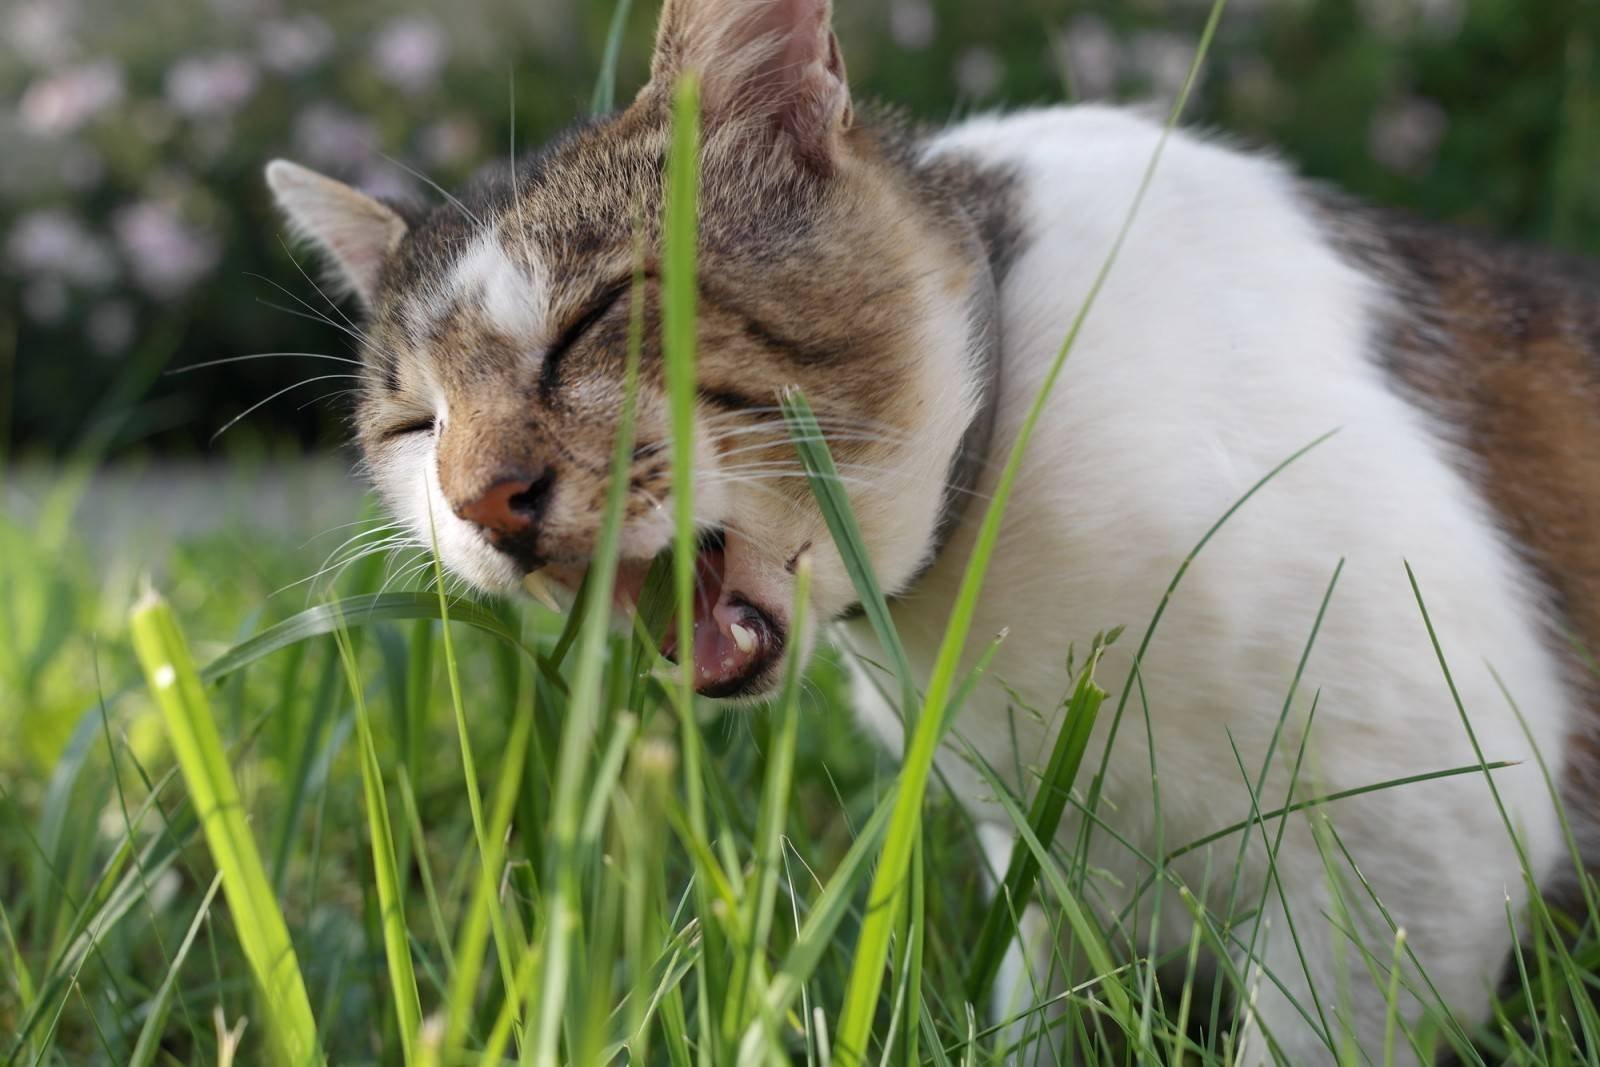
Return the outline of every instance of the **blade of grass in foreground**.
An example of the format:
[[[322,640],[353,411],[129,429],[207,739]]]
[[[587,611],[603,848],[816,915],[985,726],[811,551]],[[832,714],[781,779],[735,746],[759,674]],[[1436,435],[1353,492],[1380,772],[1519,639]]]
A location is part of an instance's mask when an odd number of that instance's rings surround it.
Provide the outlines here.
[[[600,723],[604,671],[623,519],[629,490],[629,472],[635,439],[636,399],[641,347],[639,331],[632,329],[625,367],[623,400],[616,433],[601,525],[585,580],[586,602],[576,641],[576,657],[555,769],[556,777],[551,807],[544,926],[532,1037],[526,1050],[537,1067],[556,1067],[571,976],[575,932],[582,919],[579,896],[582,884],[580,838],[584,808],[584,789],[593,741]],[[645,299],[638,272],[629,297],[635,308]]]
[[[682,77],[676,89],[672,138],[666,178],[666,201],[662,227],[662,346],[670,414],[675,532],[673,557],[679,678],[672,695],[679,722],[687,823],[690,836],[700,843],[713,841],[706,819],[705,780],[699,730],[694,714],[693,611],[697,553],[693,507],[693,423],[696,394],[699,95],[698,79],[691,73]],[[702,922],[703,945],[695,971],[700,1031],[707,1042],[720,1033],[712,1019],[713,1005],[725,1002],[724,953],[720,926],[714,919],[711,879],[704,872],[693,880],[696,910]],[[701,1056],[714,1056],[716,1050],[706,1045]]]
[[[1226,0],[1215,0],[1186,82],[1159,139],[1123,223],[1046,374],[1021,425],[980,526],[926,690],[922,712],[906,750],[897,792],[896,807],[872,885],[841,1014],[835,1048],[841,1067],[856,1067],[865,1062],[867,1043],[878,1002],[891,935],[902,899],[915,839],[919,837],[922,803],[933,759],[947,724],[945,713],[990,560],[994,554],[1002,520],[1029,443],[1088,316],[1105,285],[1148,192],[1168,141],[1208,50]],[[1126,1017],[1126,993],[1113,981],[1103,987],[1121,1017]]]
[[[415,1040],[421,1025],[420,997],[410,952],[409,935],[404,916],[400,881],[387,797],[354,652],[345,630],[336,630],[335,639],[355,707],[361,771],[383,939],[403,1060],[408,1066],[416,1062]]]
[[[451,629],[451,612],[432,508],[432,494],[426,493],[433,569],[446,672],[469,810],[480,862],[478,876],[480,883],[491,893],[499,876],[499,862],[490,858],[501,856],[499,842],[491,841],[485,829],[476,764],[471,747],[458,665]],[[495,943],[504,995],[513,999],[514,1010],[520,1008],[520,1001],[515,999],[514,960],[519,959],[524,945],[513,946],[504,911],[498,907],[489,909],[488,916]],[[519,1025],[523,1019],[518,1009],[515,1020]]]
[[[1098,645],[1091,654],[1071,697],[1046,770],[1027,817],[1034,834],[1041,841],[1052,842],[1085,752],[1097,712],[1107,693],[1094,682],[1094,671],[1102,650]],[[967,998],[971,1003],[982,1003],[1014,934],[1015,925],[1027,903],[1038,874],[1038,864],[1030,848],[1015,848],[1001,885],[990,902],[968,979]]]
[[[277,1060],[294,1067],[324,1063],[301,971],[283,916],[273,896],[216,725],[187,646],[165,601],[150,593],[133,610],[130,626],[134,645],[153,696],[160,709],[181,770],[204,829],[208,847],[219,870],[239,941],[259,986],[265,1023]]]
[[[170,1010],[179,974],[205,919],[209,916],[212,903],[221,885],[221,872],[214,878],[197,911],[184,938],[168,966],[168,972],[151,1003],[147,1017],[128,1062],[128,1067],[146,1067],[155,1062],[155,1057]]]
[[[865,540],[848,501],[843,482],[808,401],[797,389],[790,389],[780,399],[780,405],[815,498],[873,630],[887,652],[901,689],[900,713],[910,730],[918,699],[912,671],[889,613],[888,603],[876,579],[865,544]]]

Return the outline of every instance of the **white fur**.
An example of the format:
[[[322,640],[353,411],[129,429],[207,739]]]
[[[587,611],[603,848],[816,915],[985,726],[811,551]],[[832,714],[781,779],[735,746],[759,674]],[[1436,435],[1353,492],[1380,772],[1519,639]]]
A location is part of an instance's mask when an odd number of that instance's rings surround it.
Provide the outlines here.
[[[1141,696],[1134,692],[1110,758],[1102,813],[1134,845],[1153,855],[1250,816],[1250,802],[1231,745],[1256,777],[1330,577],[1346,561],[1259,799],[1263,810],[1284,804],[1311,700],[1317,703],[1297,797],[1476,762],[1403,570],[1410,560],[1486,759],[1529,759],[1529,746],[1490,672],[1493,665],[1521,707],[1534,740],[1558,774],[1575,705],[1543,636],[1541,597],[1446,447],[1378,369],[1369,351],[1388,294],[1337,257],[1317,231],[1282,165],[1176,134],[1120,257],[1086,324],[1026,457],[976,617],[973,640],[1010,628],[992,671],[1055,723],[1069,645],[1085,650],[1096,632],[1124,623],[1130,628],[1097,672],[1111,693],[1086,762],[1095,765],[1139,639],[1174,572],[1207,528],[1263,474],[1322,433],[1340,432],[1283,472],[1238,513],[1196,560],[1169,607],[1142,666],[1164,818],[1158,833]],[[1348,799],[1290,819],[1276,863],[1309,972],[1304,973],[1273,893],[1258,955],[1287,991],[1260,977],[1244,1062],[1267,1060],[1264,1028],[1292,1065],[1331,1062],[1333,1054],[1288,1001],[1320,998],[1338,1040],[1348,1026],[1368,1053],[1381,1047],[1385,1004],[1360,957],[1330,922],[1332,890],[1310,826],[1325,814],[1397,921],[1444,999],[1468,1026],[1481,1019],[1510,943],[1504,907],[1527,897],[1515,853],[1481,774]],[[1019,169],[1029,243],[1002,286],[1003,381],[991,467],[976,487],[986,500],[1023,416],[1111,246],[1158,141],[1159,127],[1126,112],[1084,107],[978,119],[948,131],[932,151],[969,153]],[[1005,692],[991,683],[975,693],[954,728],[1017,788],[1028,791],[1055,732],[1026,714],[1009,715]],[[930,573],[894,610],[915,669],[930,668],[984,503],[980,498]],[[1558,854],[1558,827],[1544,781],[1532,760],[1494,775],[1536,873]],[[1215,916],[1223,919],[1239,842],[1235,836],[1172,865]],[[1096,908],[1115,912],[1149,868],[1103,831],[1094,845]],[[939,758],[959,797],[982,820],[1008,826],[984,782],[951,746]],[[1385,970],[1393,942],[1346,867],[1338,872],[1362,942]],[[1267,886],[1266,856],[1257,832],[1246,851],[1236,915],[1253,908]],[[865,680],[858,684],[864,721],[898,752],[900,722]],[[1188,944],[1188,914],[1169,888],[1154,951]],[[864,623],[855,623],[849,640],[884,662]]]
[[[554,329],[549,321],[547,310],[550,288],[542,261],[528,249],[519,263],[507,254],[499,227],[494,227],[476,239],[456,263],[444,288],[447,298],[460,299],[482,309],[489,322],[502,334],[528,342],[531,358],[554,340]]]

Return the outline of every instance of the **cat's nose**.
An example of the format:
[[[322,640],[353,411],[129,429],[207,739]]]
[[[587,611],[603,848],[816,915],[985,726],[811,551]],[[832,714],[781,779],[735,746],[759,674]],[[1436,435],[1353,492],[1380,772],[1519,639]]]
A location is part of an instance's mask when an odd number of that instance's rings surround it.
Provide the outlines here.
[[[548,469],[534,477],[520,472],[496,480],[478,496],[456,507],[456,513],[459,517],[480,527],[494,535],[512,536],[529,531],[539,523],[549,498],[554,479],[554,471]]]

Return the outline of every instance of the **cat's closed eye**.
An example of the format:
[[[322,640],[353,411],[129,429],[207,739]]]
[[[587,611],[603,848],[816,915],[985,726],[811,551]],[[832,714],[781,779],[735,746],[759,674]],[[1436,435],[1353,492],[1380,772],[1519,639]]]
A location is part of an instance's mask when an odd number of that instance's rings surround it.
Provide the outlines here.
[[[433,433],[437,426],[437,417],[429,415],[400,422],[383,430],[380,434],[380,440],[390,441],[424,433]]]
[[[545,354],[541,371],[540,390],[546,397],[554,390],[562,359],[574,345],[615,307],[619,300],[632,289],[632,280],[615,284],[604,289],[583,305]]]

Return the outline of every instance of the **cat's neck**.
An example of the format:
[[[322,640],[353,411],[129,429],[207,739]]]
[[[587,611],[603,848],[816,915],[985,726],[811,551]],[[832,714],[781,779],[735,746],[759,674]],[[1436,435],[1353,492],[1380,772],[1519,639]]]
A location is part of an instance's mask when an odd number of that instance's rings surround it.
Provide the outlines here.
[[[906,584],[908,591],[939,558],[960,523],[969,520],[981,474],[990,462],[1001,382],[1003,354],[999,292],[1009,268],[1025,242],[1017,208],[1016,179],[1010,168],[989,166],[968,156],[929,154],[927,141],[901,126],[893,125],[889,136],[896,138],[909,175],[927,204],[931,206],[957,236],[975,271],[968,353],[979,389],[978,402],[953,457],[946,478],[932,546],[923,564]]]

